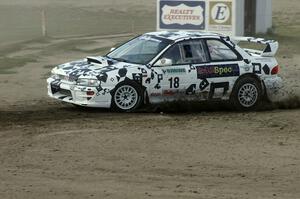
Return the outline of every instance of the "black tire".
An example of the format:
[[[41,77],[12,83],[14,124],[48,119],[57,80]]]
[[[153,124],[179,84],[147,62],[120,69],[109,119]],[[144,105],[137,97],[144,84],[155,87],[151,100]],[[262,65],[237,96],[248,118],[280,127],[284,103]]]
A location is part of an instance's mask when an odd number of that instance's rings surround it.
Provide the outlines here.
[[[260,106],[262,102],[263,92],[262,86],[261,82],[256,79],[257,78],[247,76],[237,81],[233,89],[230,100],[231,103],[237,111],[250,111],[257,110]]]
[[[142,105],[143,101],[143,91],[140,85],[133,81],[126,81],[118,84],[114,90],[112,94],[112,99],[111,106],[114,111],[121,112],[133,112],[139,108]],[[127,88],[127,92],[125,91]],[[123,105],[121,104],[124,103]]]

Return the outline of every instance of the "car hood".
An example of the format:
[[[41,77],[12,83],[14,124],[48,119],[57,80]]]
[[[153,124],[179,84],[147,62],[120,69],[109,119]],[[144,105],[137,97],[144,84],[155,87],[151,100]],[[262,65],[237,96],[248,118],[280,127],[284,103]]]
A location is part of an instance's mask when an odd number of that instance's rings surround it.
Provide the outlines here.
[[[132,64],[133,63],[120,62],[109,58],[98,56],[100,57],[88,57],[84,59],[71,62],[60,65],[53,69],[51,73],[70,77],[71,79],[76,80],[79,78],[96,78],[102,74],[105,73],[114,71],[118,71],[118,70],[126,67],[127,69],[131,67],[137,67],[142,65]]]

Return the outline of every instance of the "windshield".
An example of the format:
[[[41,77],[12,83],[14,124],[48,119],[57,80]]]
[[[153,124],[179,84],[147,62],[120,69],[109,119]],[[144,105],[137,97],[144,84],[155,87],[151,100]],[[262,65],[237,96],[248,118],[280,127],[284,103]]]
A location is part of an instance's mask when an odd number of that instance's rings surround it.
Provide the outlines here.
[[[139,64],[143,64],[144,65],[148,63],[160,52],[171,43],[171,40],[169,40],[153,36],[148,35],[145,35],[138,37],[126,43],[107,55],[107,57],[120,61]]]

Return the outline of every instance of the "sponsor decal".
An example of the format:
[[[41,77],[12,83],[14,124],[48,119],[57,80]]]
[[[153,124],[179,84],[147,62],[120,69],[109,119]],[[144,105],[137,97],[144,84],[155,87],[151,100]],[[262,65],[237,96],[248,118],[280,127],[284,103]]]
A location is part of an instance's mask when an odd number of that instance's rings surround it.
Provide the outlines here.
[[[175,74],[182,73],[186,73],[186,69],[184,68],[173,68],[171,69],[164,69],[163,72],[166,73]]]
[[[202,66],[198,66],[197,69],[197,75],[198,79],[215,78],[222,77],[239,76],[240,74],[240,72],[238,64],[233,64],[231,65],[220,65]]]
[[[230,1],[212,1],[210,2],[209,3],[209,30],[220,31],[232,31],[233,20],[233,9],[232,2]]]
[[[230,35],[235,35],[236,27],[235,19],[236,17],[236,0],[158,0],[157,9],[157,30],[198,30],[212,31]]]
[[[170,90],[164,90],[163,93],[164,96],[174,96],[177,92],[178,94],[178,91]]]
[[[192,29],[197,30],[204,30],[205,28],[205,9],[206,9],[205,5],[205,1],[176,1],[166,0],[168,1],[161,0],[159,6],[159,25],[160,29],[184,29],[188,30]]]
[[[163,13],[162,14],[162,22],[167,25],[169,25],[175,23],[182,25],[189,24],[197,25],[201,25],[202,24],[204,20],[203,13],[204,9],[200,6],[193,7],[189,7],[184,4],[180,4],[180,5],[172,7],[172,6],[165,5],[162,9]]]
[[[232,25],[232,21],[231,20],[232,16],[231,11],[232,13],[232,2],[220,2],[216,1],[218,2],[210,2],[210,23],[211,25],[216,24],[228,25]]]
[[[163,94],[159,93],[151,93],[150,96],[155,97],[161,96]]]

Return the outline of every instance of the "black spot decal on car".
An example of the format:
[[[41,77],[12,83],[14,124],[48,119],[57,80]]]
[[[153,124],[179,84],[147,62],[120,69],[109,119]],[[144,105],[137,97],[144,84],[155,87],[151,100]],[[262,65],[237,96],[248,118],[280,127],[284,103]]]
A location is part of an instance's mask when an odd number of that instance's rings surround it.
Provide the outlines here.
[[[157,84],[153,87],[156,89],[160,89],[162,87],[158,84]]]
[[[98,77],[97,75],[97,79],[100,81],[105,83],[106,82],[108,77],[107,73],[101,73]]]
[[[156,77],[155,76],[154,72],[151,72],[151,78],[152,80]]]
[[[148,75],[147,70],[146,70],[143,68],[139,69],[141,70],[143,77],[147,77]]]
[[[219,83],[211,83],[209,98],[209,99],[213,99],[215,94],[215,89],[221,88],[225,89],[223,91],[223,96],[226,95],[226,94],[229,89],[229,82],[221,82]]]
[[[157,78],[158,76],[158,83],[160,83],[163,79],[163,74],[158,74]]]
[[[270,44],[267,44],[267,46],[264,50],[263,53],[268,53],[272,52],[272,50]]]
[[[257,74],[261,74],[262,72],[262,68],[260,63],[254,63],[252,64],[253,68],[253,73]]]
[[[142,84],[142,74],[138,73],[133,73],[132,76],[133,80],[139,83],[140,84]]]
[[[191,65],[190,66],[188,72],[190,73],[197,68],[194,67],[196,66]]]
[[[157,76],[157,84],[153,87],[156,89],[160,89],[161,87],[161,85],[160,84],[163,79],[163,74],[157,74],[156,72]]]
[[[107,67],[103,67],[98,70],[101,70],[102,73],[105,73],[113,71],[119,69],[117,67],[111,66],[105,66]]]
[[[87,62],[84,60],[79,60],[81,61],[76,61],[69,63],[69,66],[72,66],[72,69],[75,65],[77,67],[81,67],[86,66]],[[64,70],[68,70],[67,67],[63,67]]]
[[[103,90],[103,89],[100,84],[97,88],[96,86],[97,91],[99,92]]]
[[[150,84],[151,82],[151,78],[147,78],[145,81],[146,84]]]
[[[86,76],[93,75],[94,73],[91,69],[85,68],[81,69],[75,70],[67,74],[70,76],[76,77],[76,79],[80,76]]]
[[[127,69],[126,68],[123,68],[119,69],[118,73],[120,77],[125,77],[127,73]]]
[[[207,79],[205,79],[200,83],[199,87],[201,91],[202,91],[208,87],[209,85],[209,83]]]
[[[193,85],[190,85],[186,91],[186,94],[189,95],[194,95],[196,91],[196,84],[191,84]]]
[[[264,73],[266,74],[270,74],[270,69],[268,65],[266,63],[263,68]]]

